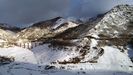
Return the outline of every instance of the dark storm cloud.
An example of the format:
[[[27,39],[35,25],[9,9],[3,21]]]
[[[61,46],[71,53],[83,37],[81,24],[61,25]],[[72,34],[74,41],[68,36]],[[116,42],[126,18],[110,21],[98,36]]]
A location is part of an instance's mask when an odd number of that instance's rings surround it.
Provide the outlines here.
[[[38,21],[38,20],[42,20],[55,17],[58,16],[62,16],[64,15],[65,17],[66,13],[67,9],[68,11],[68,6],[69,0],[0,0],[0,22],[6,22],[12,24],[26,24]]]
[[[28,24],[42,20],[44,20],[52,18],[59,16],[67,17],[69,16],[78,17],[76,18],[85,17],[89,17],[95,15],[99,13],[102,13],[107,11],[113,7],[114,6],[118,4],[133,4],[133,0],[0,0],[0,22],[2,23],[6,23],[18,25]]]

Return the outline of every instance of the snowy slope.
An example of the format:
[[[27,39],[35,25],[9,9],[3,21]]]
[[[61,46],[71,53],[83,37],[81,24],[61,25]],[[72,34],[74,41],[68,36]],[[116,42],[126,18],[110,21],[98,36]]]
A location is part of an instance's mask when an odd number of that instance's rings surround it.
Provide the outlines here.
[[[52,31],[56,34],[62,33],[63,32],[68,29],[73,28],[79,25],[81,23],[75,23],[77,22],[74,18],[70,18],[64,19],[65,18],[60,18],[60,20],[59,18],[51,28],[55,31]]]
[[[35,63],[36,65],[37,62],[34,56],[33,52],[27,49],[25,49],[18,47],[12,47],[8,48],[0,48],[0,56],[13,57],[15,57],[15,62],[20,62],[31,63]]]
[[[68,54],[64,54],[65,52],[52,51],[45,47],[48,45],[41,47],[39,47],[34,49],[34,53],[36,50],[36,53],[34,54],[30,51],[17,47],[5,49],[1,49],[0,55],[3,56],[9,56],[7,57],[14,56],[16,60],[16,61],[10,64],[5,65],[1,66],[0,67],[0,75],[36,75],[63,75],[61,74],[70,75],[115,75],[133,75],[133,65],[127,55],[125,54],[120,53],[119,50],[116,49],[112,47],[104,47],[105,51],[106,50],[104,55],[99,59],[98,63],[88,63],[70,64],[63,65],[59,64],[54,64],[50,66],[47,65],[50,65],[49,62],[58,59],[66,59],[70,57],[63,58]],[[38,64],[36,62],[37,60]],[[59,53],[61,54],[58,54]],[[31,61],[28,61],[29,60]]]

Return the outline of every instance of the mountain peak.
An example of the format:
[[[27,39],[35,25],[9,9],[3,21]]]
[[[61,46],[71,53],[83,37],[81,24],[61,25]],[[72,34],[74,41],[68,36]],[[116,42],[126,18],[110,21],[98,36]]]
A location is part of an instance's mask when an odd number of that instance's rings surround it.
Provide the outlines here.
[[[63,17],[58,16],[60,17],[57,17],[50,20],[54,22],[56,21],[62,18]]]
[[[132,5],[124,4],[126,5],[122,4],[124,5],[118,5],[111,9],[109,12],[113,12],[114,14],[114,12],[125,11],[133,11],[133,8],[132,10],[133,6]]]

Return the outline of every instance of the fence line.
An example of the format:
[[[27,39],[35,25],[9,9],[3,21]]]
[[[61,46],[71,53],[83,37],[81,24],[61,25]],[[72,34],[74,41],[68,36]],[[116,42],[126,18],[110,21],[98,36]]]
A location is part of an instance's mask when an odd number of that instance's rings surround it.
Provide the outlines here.
[[[24,48],[31,49],[40,45],[44,43],[42,42],[27,42],[25,43],[19,42],[15,43],[12,43],[12,45],[18,46]],[[8,42],[0,42],[0,46],[2,47],[7,46]]]
[[[40,45],[44,43],[42,42],[29,42],[25,43],[17,43],[17,46],[24,48],[31,49]]]

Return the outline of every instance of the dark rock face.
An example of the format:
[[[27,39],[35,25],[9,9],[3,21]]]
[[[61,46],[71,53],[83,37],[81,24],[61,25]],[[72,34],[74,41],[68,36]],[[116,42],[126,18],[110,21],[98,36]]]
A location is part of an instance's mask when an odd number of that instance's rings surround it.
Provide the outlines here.
[[[14,62],[15,59],[12,57],[8,57],[0,56],[0,65],[11,64],[9,63]]]
[[[57,21],[63,17],[56,17],[56,18],[49,20],[39,22],[32,25],[31,27],[36,27],[45,28],[53,26],[55,23]]]

